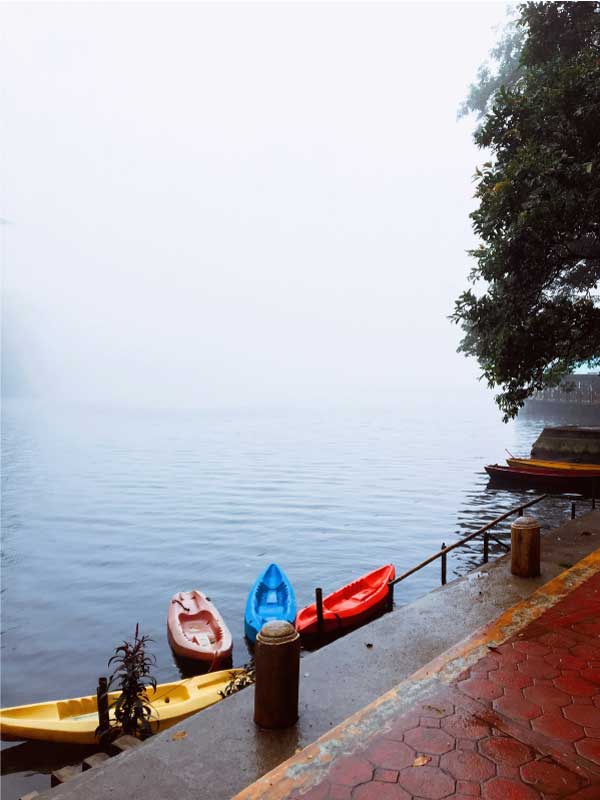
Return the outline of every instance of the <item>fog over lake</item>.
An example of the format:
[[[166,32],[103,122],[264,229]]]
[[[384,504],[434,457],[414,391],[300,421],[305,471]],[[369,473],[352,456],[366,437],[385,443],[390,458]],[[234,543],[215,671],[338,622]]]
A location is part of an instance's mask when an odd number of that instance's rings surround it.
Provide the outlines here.
[[[455,352],[460,333],[447,318],[471,268],[465,250],[474,244],[468,214],[473,206],[472,173],[483,158],[471,141],[472,120],[456,121],[456,109],[495,39],[492,26],[505,20],[504,5],[471,3],[371,4],[15,4],[2,6],[3,164],[4,394],[35,393],[46,400],[176,407],[370,401],[397,402],[409,391],[446,385],[446,392],[482,393],[482,402],[492,402],[490,393],[475,382],[478,367]]]

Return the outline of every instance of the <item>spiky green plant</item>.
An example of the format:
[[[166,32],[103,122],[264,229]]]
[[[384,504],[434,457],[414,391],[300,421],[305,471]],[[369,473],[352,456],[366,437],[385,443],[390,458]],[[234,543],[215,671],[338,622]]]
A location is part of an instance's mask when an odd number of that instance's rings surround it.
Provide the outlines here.
[[[114,710],[114,724],[122,733],[144,738],[152,734],[150,722],[153,712],[147,693],[148,686],[156,690],[156,678],[150,673],[156,662],[156,657],[147,651],[148,644],[153,641],[149,636],[139,634],[139,625],[137,623],[133,642],[125,641],[115,649],[115,653],[108,661],[108,666],[115,665],[114,671],[110,676],[108,682],[109,690],[120,689],[120,695],[111,706]]]

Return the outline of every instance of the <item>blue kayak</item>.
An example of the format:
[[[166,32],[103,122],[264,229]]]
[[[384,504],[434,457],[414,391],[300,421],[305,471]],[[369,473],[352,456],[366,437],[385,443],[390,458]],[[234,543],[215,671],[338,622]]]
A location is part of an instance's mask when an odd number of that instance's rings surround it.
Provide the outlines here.
[[[286,620],[294,625],[296,614],[296,604],[294,591],[288,578],[277,564],[272,563],[261,573],[250,590],[245,611],[245,635],[251,642],[255,642],[257,634],[266,622],[272,620]]]

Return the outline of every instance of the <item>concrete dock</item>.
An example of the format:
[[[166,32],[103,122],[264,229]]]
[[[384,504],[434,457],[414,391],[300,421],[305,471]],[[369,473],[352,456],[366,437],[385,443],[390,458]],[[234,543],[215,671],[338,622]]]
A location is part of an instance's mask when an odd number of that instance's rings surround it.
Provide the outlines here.
[[[566,595],[562,591],[536,592],[563,573],[575,575],[580,567],[569,569],[600,547],[600,513],[590,512],[542,536],[542,574],[536,579],[522,579],[511,575],[509,558],[502,558],[432,592],[412,604],[404,606],[301,660],[300,720],[292,729],[277,732],[257,730],[252,720],[253,690],[248,689],[152,738],[134,752],[123,755],[51,791],[47,800],[66,798],[116,798],[176,800],[229,799],[323,736],[329,736],[333,728],[389,693],[435,659],[448,660],[448,652],[514,607],[520,608],[522,619],[530,621],[527,610],[547,609]],[[439,669],[435,675],[423,673],[413,685],[426,687],[439,679]],[[381,797],[400,797],[401,784],[388,782],[395,790],[377,788]],[[403,702],[418,702],[418,696],[403,691]],[[327,780],[317,769],[310,781]],[[539,606],[541,596],[550,597],[545,606]],[[401,591],[396,594],[396,603],[401,603]],[[304,791],[300,784],[289,791]],[[477,648],[471,648],[470,653],[475,658]]]

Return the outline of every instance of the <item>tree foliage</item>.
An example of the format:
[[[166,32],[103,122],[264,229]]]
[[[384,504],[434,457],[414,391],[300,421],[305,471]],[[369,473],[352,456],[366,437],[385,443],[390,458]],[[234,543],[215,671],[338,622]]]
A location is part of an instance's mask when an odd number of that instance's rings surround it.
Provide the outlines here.
[[[470,85],[466,99],[461,105],[458,112],[458,118],[474,113],[480,122],[490,110],[491,112],[493,100],[497,91],[503,86],[509,88],[515,84],[521,73],[520,57],[524,38],[524,30],[518,23],[514,7],[509,9],[509,18],[502,30],[497,45],[490,51],[490,58],[478,68],[477,81]]]
[[[518,24],[523,33],[518,75],[512,86],[501,85],[493,95],[491,106],[475,136],[476,143],[490,153],[490,159],[475,174],[478,207],[471,215],[474,229],[482,243],[470,253],[476,261],[469,278],[473,286],[458,298],[452,318],[465,330],[460,350],[477,358],[490,388],[501,388],[496,398],[506,420],[516,415],[526,398],[541,388],[557,384],[562,376],[583,362],[600,366],[600,306],[597,291],[600,278],[600,2],[545,2],[520,5]]]

